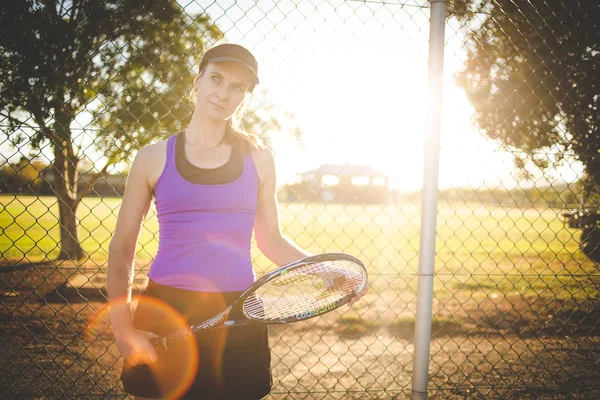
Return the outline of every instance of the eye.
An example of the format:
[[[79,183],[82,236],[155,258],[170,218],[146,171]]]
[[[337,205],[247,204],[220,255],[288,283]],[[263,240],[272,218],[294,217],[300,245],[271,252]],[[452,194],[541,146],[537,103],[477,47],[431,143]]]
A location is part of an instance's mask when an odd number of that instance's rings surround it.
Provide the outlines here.
[[[245,91],[245,87],[242,85],[235,85],[234,90],[238,91],[239,92],[243,92]]]
[[[222,80],[221,79],[218,75],[212,75],[212,77],[211,77],[213,81],[218,83]]]

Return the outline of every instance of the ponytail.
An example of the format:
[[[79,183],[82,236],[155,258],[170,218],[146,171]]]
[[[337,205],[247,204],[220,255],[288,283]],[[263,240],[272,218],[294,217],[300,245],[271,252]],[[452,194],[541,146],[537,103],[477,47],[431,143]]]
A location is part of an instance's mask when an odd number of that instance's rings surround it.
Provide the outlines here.
[[[240,127],[240,120],[237,115],[237,111],[236,114],[226,121],[226,129],[224,139],[241,154],[245,156],[253,151],[264,147],[264,145],[258,136],[249,134]]]

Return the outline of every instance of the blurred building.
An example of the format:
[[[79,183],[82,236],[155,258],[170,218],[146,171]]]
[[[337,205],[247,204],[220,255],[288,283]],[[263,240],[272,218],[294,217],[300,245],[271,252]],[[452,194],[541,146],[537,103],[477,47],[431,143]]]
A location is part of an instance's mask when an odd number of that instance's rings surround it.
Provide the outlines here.
[[[346,165],[322,165],[315,169],[299,174],[297,182],[283,186],[278,193],[279,201],[290,202],[323,202],[346,203],[387,203],[390,196],[388,184],[389,180],[388,176],[368,166]]]

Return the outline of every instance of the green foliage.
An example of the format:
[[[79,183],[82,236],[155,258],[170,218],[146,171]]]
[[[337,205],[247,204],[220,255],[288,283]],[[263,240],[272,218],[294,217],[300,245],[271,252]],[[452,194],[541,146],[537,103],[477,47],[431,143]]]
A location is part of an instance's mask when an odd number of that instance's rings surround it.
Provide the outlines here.
[[[33,151],[50,145],[54,153],[52,166],[53,190],[59,199],[61,259],[77,259],[85,256],[79,242],[75,212],[82,196],[89,190],[93,182],[80,192],[77,166],[89,148],[98,150],[107,160],[98,177],[102,176],[112,164],[128,159],[131,152],[151,142],[153,138],[150,132],[172,131],[191,116],[191,106],[182,100],[192,80],[192,66],[196,65],[205,41],[218,39],[223,35],[206,16],[191,17],[184,13],[178,4],[169,0],[66,0],[49,2],[20,0],[0,3],[0,119],[7,128],[3,131],[12,143],[17,146],[27,140]],[[99,132],[90,143],[76,144],[80,132],[72,133],[72,125],[78,115],[92,114],[92,123],[85,130]]]
[[[188,15],[177,3],[170,0],[66,0],[50,2],[21,0],[0,3],[0,121],[5,126],[3,132],[16,147],[26,142],[34,152],[50,145],[55,155],[51,166],[52,190],[60,200],[61,258],[79,258],[83,256],[78,237],[75,212],[82,198],[107,171],[111,165],[129,161],[133,152],[167,133],[179,131],[188,124],[193,112],[193,105],[187,100],[205,43],[220,40],[223,34],[206,14]],[[105,157],[104,166],[95,166],[99,173],[81,189],[78,165],[92,151]],[[247,129],[251,132],[280,130],[282,123],[251,111]],[[74,122],[80,122],[91,116],[91,123],[84,127],[85,135],[73,129]]]
[[[170,131],[191,117],[191,107],[182,100],[194,76],[191,66],[195,65],[206,41],[220,38],[223,34],[204,16],[193,18],[185,14],[177,4],[168,0],[154,1],[94,1],[61,1],[57,2],[23,1],[4,3],[0,6],[0,24],[2,28],[0,43],[0,111],[11,125],[7,131],[16,144],[28,139],[33,148],[38,148],[45,139],[50,138],[55,146],[68,146],[71,140],[70,124],[81,111],[90,111],[93,115],[94,126],[102,131],[94,145],[113,163],[151,140],[148,132]],[[34,133],[23,131],[24,127],[34,126]]]
[[[450,202],[480,202],[487,205],[499,205],[515,207],[550,207],[562,210],[566,208],[576,208],[581,206],[581,201],[582,189],[580,184],[557,184],[556,185],[539,187],[510,189],[496,188],[485,189],[455,188],[439,190],[439,201]],[[411,195],[410,198],[416,202],[421,194],[418,192]]]
[[[465,25],[467,56],[464,70],[457,75],[457,81],[463,87],[475,109],[477,125],[490,137],[498,140],[512,149],[523,150],[517,153],[515,163],[526,173],[529,164],[544,170],[570,154],[584,165],[585,173],[582,182],[586,191],[592,193],[600,188],[600,121],[598,89],[600,85],[599,59],[600,55],[600,30],[597,25],[600,18],[600,3],[595,0],[568,1],[550,0],[535,2],[527,0],[455,0],[450,7],[450,13]],[[548,159],[547,149],[557,150],[554,162]]]

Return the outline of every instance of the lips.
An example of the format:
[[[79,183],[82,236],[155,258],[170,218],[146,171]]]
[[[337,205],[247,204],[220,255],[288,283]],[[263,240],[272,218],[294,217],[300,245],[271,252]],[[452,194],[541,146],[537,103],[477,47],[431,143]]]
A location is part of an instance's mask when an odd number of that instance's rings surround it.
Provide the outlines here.
[[[213,106],[218,109],[223,110],[226,108],[215,103],[209,101],[209,103]]]

